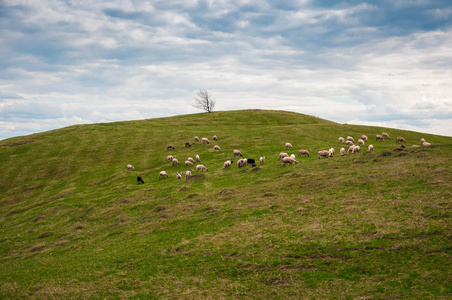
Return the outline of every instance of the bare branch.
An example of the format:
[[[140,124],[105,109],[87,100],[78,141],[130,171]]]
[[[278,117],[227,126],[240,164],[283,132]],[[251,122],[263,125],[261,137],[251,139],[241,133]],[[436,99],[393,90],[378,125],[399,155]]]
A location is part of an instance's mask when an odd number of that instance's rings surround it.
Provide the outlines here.
[[[196,108],[201,109],[209,113],[212,112],[215,106],[216,102],[209,93],[205,90],[199,90],[197,93],[197,97],[193,98],[195,99],[195,103],[193,106]]]

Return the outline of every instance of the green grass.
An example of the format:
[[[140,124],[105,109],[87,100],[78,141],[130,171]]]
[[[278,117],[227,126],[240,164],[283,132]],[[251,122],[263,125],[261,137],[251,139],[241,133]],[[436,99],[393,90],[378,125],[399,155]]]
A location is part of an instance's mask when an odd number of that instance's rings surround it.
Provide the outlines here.
[[[305,115],[281,111],[248,110],[196,114],[148,120],[74,126],[52,131],[0,141],[0,298],[65,299],[70,298],[229,299],[233,298],[312,299],[445,299],[451,297],[451,252],[452,138],[394,129],[339,124]],[[357,140],[362,134],[367,134],[375,148],[374,153],[339,156],[338,137],[351,135]],[[224,160],[233,159],[233,149],[239,149],[249,158],[267,157],[265,165],[238,169],[235,162],[230,170],[222,170]],[[186,170],[183,161],[198,154],[210,172],[196,175],[190,180],[176,180],[175,173]],[[277,159],[287,141],[296,147],[290,154],[306,148],[312,157],[300,157],[298,165],[283,167]],[[193,142],[194,135],[210,138],[211,145],[196,143],[190,148],[184,148],[185,141]],[[317,159],[316,152],[333,147],[337,150],[334,158]],[[404,136],[409,146],[402,151],[395,142],[397,136]],[[376,143],[375,135],[387,131],[392,139]],[[431,147],[411,148],[423,138],[432,143]],[[169,153],[183,163],[175,166],[165,160]],[[214,151],[212,137],[216,133],[221,151]],[[166,169],[171,178],[159,180],[158,173]],[[136,183],[137,174],[145,180],[144,186]],[[167,152],[166,144],[173,144],[177,149]],[[135,166],[133,172],[125,168],[129,163]]]

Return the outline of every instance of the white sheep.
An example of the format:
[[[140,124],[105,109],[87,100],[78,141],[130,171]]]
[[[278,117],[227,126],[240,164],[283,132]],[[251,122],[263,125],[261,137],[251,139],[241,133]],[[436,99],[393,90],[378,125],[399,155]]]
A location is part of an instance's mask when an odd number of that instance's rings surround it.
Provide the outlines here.
[[[196,161],[191,157],[187,157],[189,158],[187,160],[193,163]]]
[[[340,150],[340,154],[342,157],[345,153],[345,149],[343,146]]]
[[[352,154],[359,153],[360,151],[360,147],[361,146],[358,145],[354,146],[352,150]]]
[[[214,141],[217,141],[218,139],[216,135],[214,135],[213,138]]]
[[[173,158],[172,163],[172,165],[179,164],[181,163],[175,158]]]
[[[290,157],[294,159],[296,158],[295,154],[291,154]]]
[[[350,146],[354,145],[354,142],[347,140],[345,144],[347,145],[345,146]]]
[[[364,146],[365,142],[363,139],[359,139],[358,142],[358,143],[360,146]]]
[[[421,138],[421,144],[426,142],[427,141],[423,138]]]
[[[339,137],[338,142],[342,144],[343,143],[345,143],[345,139],[343,137]]]
[[[279,160],[280,160],[285,157],[286,157],[290,156],[286,153],[282,152],[279,154]]]
[[[306,155],[304,156],[310,157],[310,152],[309,154],[308,150],[301,149],[300,151],[299,149],[298,157],[302,156],[300,155]]]
[[[237,163],[239,168],[245,167],[247,164],[247,159],[245,158],[241,158],[243,159],[239,159]]]
[[[361,138],[363,140],[366,142],[368,141],[368,137],[366,135],[362,135]]]
[[[178,179],[179,181],[182,177],[180,173],[178,172],[176,172],[177,181]]]
[[[160,171],[159,175],[159,179],[162,178],[166,177],[167,178],[170,176],[165,172],[167,171]]]
[[[353,145],[349,146],[349,147],[347,151],[347,155],[349,153],[352,153],[355,146],[356,145]]]
[[[193,166],[194,165],[193,162],[187,160],[186,162],[185,160],[185,166]]]
[[[292,157],[284,157],[283,159],[283,163],[284,167],[287,163],[290,164],[298,164],[299,162]]]
[[[384,141],[384,137],[381,135],[376,135],[376,141],[380,140],[383,141]]]
[[[214,150],[221,150],[221,148],[217,145],[215,145],[214,148]]]
[[[233,151],[234,155],[235,156],[239,156],[243,157],[243,154],[238,150],[236,149]]]
[[[431,143],[427,142],[424,142],[420,144],[423,146],[431,146]]]
[[[201,162],[201,160],[198,154],[197,156],[196,154],[195,158],[197,162]]]
[[[260,163],[262,166],[265,162],[265,156],[261,156],[263,157],[260,157]]]
[[[232,164],[232,161],[228,160],[229,161],[224,162],[223,169],[230,168]]]
[[[405,138],[398,136],[400,137],[397,137],[396,143],[400,143],[399,142],[403,144],[405,143],[406,145],[406,142]]]
[[[185,172],[186,179],[188,179],[192,177],[192,174],[190,170],[186,171]]]
[[[203,137],[202,140],[203,145],[205,143],[210,144],[210,142],[207,138]]]
[[[334,155],[335,149],[334,148],[330,148],[328,151],[333,153]]]
[[[134,166],[130,164],[127,164],[127,169],[131,170],[134,169]]]
[[[333,157],[333,153],[330,151],[324,150],[322,150],[318,152],[319,156],[319,160],[322,156],[327,157],[331,157],[329,158]]]
[[[199,142],[199,140],[198,136],[195,136],[194,139],[196,142]]]
[[[171,161],[175,158],[171,155],[168,155],[167,157],[167,161]]]
[[[288,149],[293,149],[293,147],[291,143],[287,142],[286,144],[285,142],[285,148]]]
[[[371,143],[368,147],[368,152],[372,152],[374,148],[372,144]]]
[[[414,144],[414,145],[411,146],[417,148],[421,146],[419,145]]]
[[[384,133],[383,131],[381,136],[386,139],[390,139],[389,134],[385,132]]]
[[[200,164],[196,166],[196,172],[197,174],[200,169],[202,173],[205,169],[207,173],[208,171],[208,167],[207,169],[204,165],[200,165]]]
[[[353,137],[349,136],[347,138],[348,141],[353,141],[351,142],[355,143],[355,141]]]

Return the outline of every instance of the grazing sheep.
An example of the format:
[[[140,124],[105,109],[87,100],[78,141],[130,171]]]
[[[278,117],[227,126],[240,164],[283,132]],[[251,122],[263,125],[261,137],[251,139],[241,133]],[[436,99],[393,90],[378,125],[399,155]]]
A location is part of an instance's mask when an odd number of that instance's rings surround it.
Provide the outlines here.
[[[199,142],[199,140],[198,136],[195,136],[194,139],[196,142]]]
[[[192,174],[190,170],[186,171],[185,170],[185,175],[187,180],[192,177]]]
[[[187,160],[193,163],[196,161],[191,157],[187,157],[189,158]]]
[[[144,184],[144,182],[140,176],[137,176],[137,183],[140,184]]]
[[[287,142],[286,144],[285,142],[285,148],[288,149],[293,149],[293,148],[292,144]]]
[[[383,138],[388,139],[390,139],[389,135],[387,134],[389,133],[383,132],[382,133]]]
[[[424,142],[420,144],[423,146],[431,146],[431,143],[427,142]]]
[[[261,156],[263,157],[260,157],[260,163],[262,166],[265,162],[265,156]]]
[[[345,149],[343,146],[340,150],[340,154],[342,157],[345,153]]]
[[[167,157],[167,161],[171,161],[175,158],[171,155],[168,155]]]
[[[130,164],[128,164],[127,167],[127,169],[131,170],[134,169],[134,166]]]
[[[197,156],[196,154],[195,158],[197,162],[201,162],[201,160],[198,154]]]
[[[365,142],[363,139],[359,139],[358,142],[358,143],[360,146],[364,146]]]
[[[210,142],[207,138],[203,137],[202,140],[203,145],[205,143],[210,144]]]
[[[328,151],[333,153],[334,155],[335,149],[334,148],[330,148]]]
[[[290,156],[286,153],[282,152],[279,154],[279,160],[280,160],[285,157],[286,157]]]
[[[223,166],[223,169],[230,168],[233,162],[233,161],[228,160],[228,161],[225,162]]]
[[[217,145],[215,145],[214,148],[214,150],[221,150],[221,148]]]
[[[283,165],[285,166],[287,164],[297,164],[300,163],[296,160],[294,159],[296,158],[289,157],[284,157],[283,160]]]
[[[302,156],[300,155],[306,155],[304,156],[310,157],[310,153],[306,150],[303,149],[299,150],[298,157]]]
[[[396,143],[400,143],[399,142],[403,144],[405,143],[406,145],[406,140],[402,137],[397,137]]]
[[[354,146],[352,150],[352,154],[359,153],[360,151],[360,147],[361,146],[358,145]]]
[[[214,135],[213,138],[214,141],[217,141],[218,139],[216,135]]]
[[[172,160],[172,165],[179,164],[181,163],[175,158]]]
[[[355,141],[353,137],[349,136],[347,138],[348,141],[353,141],[351,142],[355,143]]]
[[[356,145],[352,145],[348,148],[347,153],[347,154],[352,153],[355,146]]]
[[[197,174],[200,169],[202,173],[205,169],[207,173],[208,172],[208,168],[207,168],[203,165],[197,165],[196,168],[196,172]]]
[[[368,147],[368,152],[372,152],[374,148],[372,144],[371,143]]]
[[[237,162],[238,168],[240,168],[245,167],[247,163],[247,159],[245,158],[241,158],[243,159],[239,159]]]
[[[251,158],[247,159],[247,164],[253,165],[251,166],[254,167],[256,166],[255,160]]]
[[[185,147],[191,147],[191,145],[187,140],[185,143]]]
[[[160,178],[164,178],[164,177],[168,178],[170,176],[165,172],[167,171],[160,171],[159,176],[159,181],[160,179]]]
[[[351,146],[355,144],[351,141],[347,140],[346,142],[346,146]]]
[[[421,138],[421,144],[425,142],[427,141],[423,138]]]
[[[193,162],[187,160],[186,162],[185,160],[185,166],[193,166],[194,165]]]
[[[416,148],[421,146],[419,145],[414,144],[413,146],[412,144],[412,147],[416,147]]]
[[[322,150],[318,152],[319,156],[319,160],[322,156],[327,157],[331,157],[329,158],[333,157],[333,153],[330,151],[324,150]]]
[[[176,148],[172,145],[171,144],[167,145],[167,150],[172,150],[170,149],[174,150]]]
[[[234,156],[238,156],[243,157],[243,155],[239,150],[235,150],[233,151],[234,155]]]
[[[378,140],[384,141],[384,137],[381,135],[376,135],[376,141],[380,141]]]
[[[345,143],[345,139],[343,137],[339,137],[338,142],[342,144],[343,143]]]
[[[296,158],[295,154],[291,154],[290,157],[294,159]]]
[[[366,142],[368,141],[368,137],[366,135],[362,135],[361,138],[363,140]]]
[[[180,173],[178,172],[176,172],[177,181],[178,179],[179,181],[182,177]]]

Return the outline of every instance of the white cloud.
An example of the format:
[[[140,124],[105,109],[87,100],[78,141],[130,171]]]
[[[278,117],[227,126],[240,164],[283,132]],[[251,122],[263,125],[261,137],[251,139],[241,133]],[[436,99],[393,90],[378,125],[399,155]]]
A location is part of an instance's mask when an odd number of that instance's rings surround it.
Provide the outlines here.
[[[452,136],[452,126],[447,127],[452,116],[452,31],[449,26],[428,31],[409,29],[402,34],[387,35],[387,27],[378,26],[377,17],[371,22],[362,19],[384,10],[378,5],[364,4],[324,8],[311,1],[290,1],[273,5],[265,1],[152,1],[79,1],[70,3],[54,0],[44,2],[38,1],[10,1],[1,4],[9,16],[0,25],[0,64],[4,67],[0,75],[0,120],[2,127],[0,138],[22,133],[28,125],[31,130],[55,128],[73,123],[105,122],[197,112],[192,106],[194,91],[207,88],[217,100],[217,109],[267,108],[292,110],[340,122],[382,123],[403,128],[418,128]],[[428,13],[433,18],[444,19],[448,12],[431,8]],[[16,4],[29,9],[13,9]],[[421,8],[429,3],[419,3]]]

